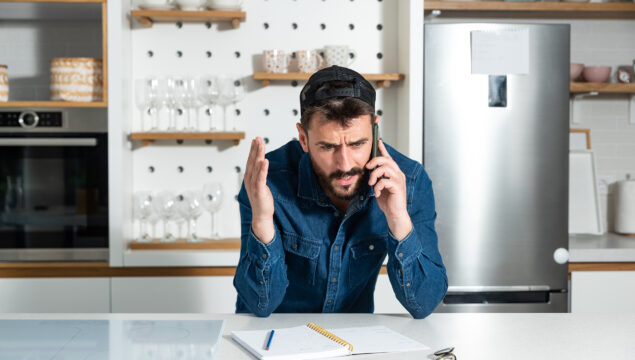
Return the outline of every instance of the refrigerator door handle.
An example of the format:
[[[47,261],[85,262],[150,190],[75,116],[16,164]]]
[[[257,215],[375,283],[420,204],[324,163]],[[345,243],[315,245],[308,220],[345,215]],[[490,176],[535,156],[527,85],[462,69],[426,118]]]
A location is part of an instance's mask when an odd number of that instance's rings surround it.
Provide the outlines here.
[[[550,303],[550,294],[553,292],[566,292],[566,290],[553,290],[544,284],[540,286],[484,286],[462,287],[460,286],[450,287],[443,301],[445,305],[472,304],[495,304]]]

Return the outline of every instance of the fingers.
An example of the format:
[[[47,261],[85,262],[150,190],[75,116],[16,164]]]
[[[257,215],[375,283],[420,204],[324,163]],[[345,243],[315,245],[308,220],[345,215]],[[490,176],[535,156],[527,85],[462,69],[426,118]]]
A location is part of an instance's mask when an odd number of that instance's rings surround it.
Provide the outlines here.
[[[382,157],[386,157],[387,158],[392,159],[392,158],[389,154],[382,140],[378,140],[378,148],[380,153]]]
[[[399,179],[399,175],[390,167],[386,166],[382,166],[377,168],[370,173],[368,184],[371,186],[375,185],[378,179],[385,178]]]
[[[266,183],[268,171],[269,161],[268,159],[263,159],[265,160],[260,161],[259,172],[256,179],[256,188],[259,189],[266,187]]]
[[[394,180],[390,179],[387,179],[383,178],[385,179],[380,179],[374,187],[374,191],[375,195],[376,198],[380,198],[384,190],[390,192],[394,192],[394,191],[397,187],[397,185]]]
[[[246,189],[247,189],[249,194],[258,184],[260,177],[264,176],[266,184],[266,177],[268,169],[268,161],[266,161],[266,166],[262,166],[265,162],[265,147],[260,137],[257,137],[252,140],[250,151],[245,169],[244,177]],[[264,167],[264,175],[262,173]]]
[[[397,164],[391,159],[384,157],[377,157],[372,159],[365,165],[367,169],[374,169],[378,167],[387,166],[397,169],[399,168]]]

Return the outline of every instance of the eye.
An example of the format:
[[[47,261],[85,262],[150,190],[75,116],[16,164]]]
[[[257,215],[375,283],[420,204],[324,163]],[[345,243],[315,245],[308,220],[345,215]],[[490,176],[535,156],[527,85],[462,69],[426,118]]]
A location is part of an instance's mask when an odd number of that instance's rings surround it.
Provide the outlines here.
[[[335,147],[332,145],[323,145],[320,147],[324,150],[329,151],[327,150],[331,150]]]

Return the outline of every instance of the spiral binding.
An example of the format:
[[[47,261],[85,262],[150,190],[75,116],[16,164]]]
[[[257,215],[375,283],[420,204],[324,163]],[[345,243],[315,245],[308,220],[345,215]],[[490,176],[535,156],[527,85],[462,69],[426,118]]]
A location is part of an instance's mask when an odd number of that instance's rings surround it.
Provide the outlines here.
[[[342,339],[325,329],[319,326],[314,323],[308,323],[307,326],[308,327],[313,330],[317,332],[331,340],[343,346],[348,347],[349,351],[353,352],[353,345]]]

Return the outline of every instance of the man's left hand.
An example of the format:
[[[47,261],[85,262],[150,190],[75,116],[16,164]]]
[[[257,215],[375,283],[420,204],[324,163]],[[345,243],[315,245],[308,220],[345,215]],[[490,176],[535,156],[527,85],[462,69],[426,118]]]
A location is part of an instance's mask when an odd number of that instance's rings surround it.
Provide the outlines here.
[[[386,216],[389,228],[393,236],[399,240],[403,240],[412,230],[412,225],[410,217],[407,211],[407,201],[406,178],[397,164],[388,153],[383,141],[378,140],[378,148],[381,156],[376,157],[372,159],[366,164],[366,168],[371,170],[369,178],[369,185],[373,186],[376,199],[379,206]]]

